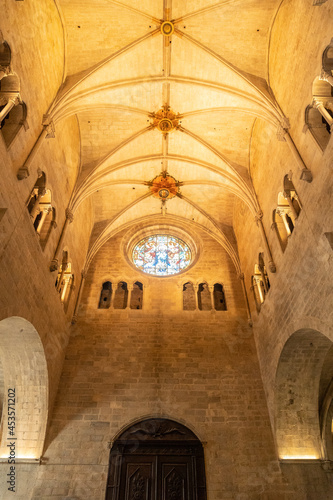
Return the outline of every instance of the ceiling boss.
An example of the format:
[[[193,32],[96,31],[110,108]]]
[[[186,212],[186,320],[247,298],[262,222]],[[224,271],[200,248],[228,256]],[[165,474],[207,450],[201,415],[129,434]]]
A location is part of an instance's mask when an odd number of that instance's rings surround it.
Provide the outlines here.
[[[179,119],[181,118],[179,113],[177,114],[172,111],[168,105],[164,105],[159,111],[150,115],[151,118],[153,119],[152,126],[157,128],[159,130],[164,134],[167,134],[180,127]]]
[[[169,21],[166,21],[161,24],[161,31],[164,36],[168,36],[172,35],[174,31],[174,27],[173,23]]]
[[[173,177],[166,172],[162,172],[161,174],[157,176],[151,181],[147,183],[151,192],[154,197],[159,199],[165,202],[168,199],[175,197],[179,192],[179,187],[180,183]]]

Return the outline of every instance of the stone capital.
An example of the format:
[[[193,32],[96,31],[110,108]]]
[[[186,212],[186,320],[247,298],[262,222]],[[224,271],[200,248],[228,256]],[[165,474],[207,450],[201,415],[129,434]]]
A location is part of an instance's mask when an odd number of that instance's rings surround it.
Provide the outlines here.
[[[58,264],[58,259],[54,259],[51,261],[50,268],[49,267],[51,273],[52,272],[53,272],[58,270],[59,262]]]
[[[268,267],[270,271],[270,272],[275,273],[276,273],[276,266],[274,262],[273,261],[269,261],[268,266]]]
[[[3,78],[8,76],[12,74],[12,70],[10,65],[6,66],[0,65],[0,72],[4,73]]]
[[[263,216],[263,212],[261,210],[257,212],[254,219],[257,224],[258,224],[258,222],[262,220]]]
[[[47,139],[51,138],[55,138],[55,127],[53,121],[51,121],[51,122],[47,124],[43,124],[44,130],[47,132],[46,137]]]
[[[238,276],[239,279],[243,281],[244,281],[245,278],[244,273],[239,273]]]
[[[324,102],[317,97],[314,97],[312,103],[312,107],[317,109],[324,106]]]
[[[322,68],[321,71],[319,78],[319,80],[321,80],[329,82],[329,79],[332,78],[332,74],[330,74],[326,71],[324,70],[326,69]],[[1,71],[1,67],[0,69]]]
[[[87,271],[82,270],[81,273],[82,280],[85,280],[86,279],[88,274]]]

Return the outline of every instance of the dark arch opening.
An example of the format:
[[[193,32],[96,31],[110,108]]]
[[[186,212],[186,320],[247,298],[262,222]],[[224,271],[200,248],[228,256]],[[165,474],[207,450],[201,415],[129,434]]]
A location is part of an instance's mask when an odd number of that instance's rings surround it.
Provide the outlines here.
[[[190,282],[186,282],[188,283],[183,284],[183,310],[195,310],[196,308],[195,292],[193,284]]]
[[[222,284],[218,283],[214,283],[214,307],[216,311],[226,311],[227,309],[226,303],[224,290]]]
[[[0,66],[2,66],[6,67],[10,65],[11,61],[11,50],[9,44],[5,41],[3,41],[0,45]]]
[[[101,292],[100,297],[98,309],[106,309],[110,308],[112,292],[112,285],[110,281],[108,281],[103,283]]]
[[[140,282],[136,281],[133,286],[132,292],[131,295],[130,308],[133,309],[142,309],[143,299],[143,284]]]
[[[136,499],[153,500],[206,500],[206,487],[203,446],[194,433],[183,425],[168,419],[152,418],[140,422],[133,425],[126,430],[115,440],[110,453],[109,472],[105,500],[132,500]]]

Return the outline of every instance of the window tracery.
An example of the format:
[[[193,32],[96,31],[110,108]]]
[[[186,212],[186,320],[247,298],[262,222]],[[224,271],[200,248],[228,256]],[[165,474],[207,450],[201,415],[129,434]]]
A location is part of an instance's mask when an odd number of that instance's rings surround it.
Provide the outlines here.
[[[190,249],[186,243],[178,238],[165,234],[157,234],[145,238],[138,243],[134,248],[133,253],[133,261],[136,266],[145,273],[157,276],[168,276],[177,274],[187,268],[191,262],[191,253]]]

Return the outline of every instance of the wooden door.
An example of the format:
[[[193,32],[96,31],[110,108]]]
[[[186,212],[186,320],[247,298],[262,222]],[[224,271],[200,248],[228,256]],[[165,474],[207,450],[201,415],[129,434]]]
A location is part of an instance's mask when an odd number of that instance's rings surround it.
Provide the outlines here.
[[[179,424],[163,419],[154,419],[138,424],[123,434],[115,443],[111,451],[109,474],[106,495],[106,500],[206,500],[206,494],[203,450],[201,444],[192,432]]]

